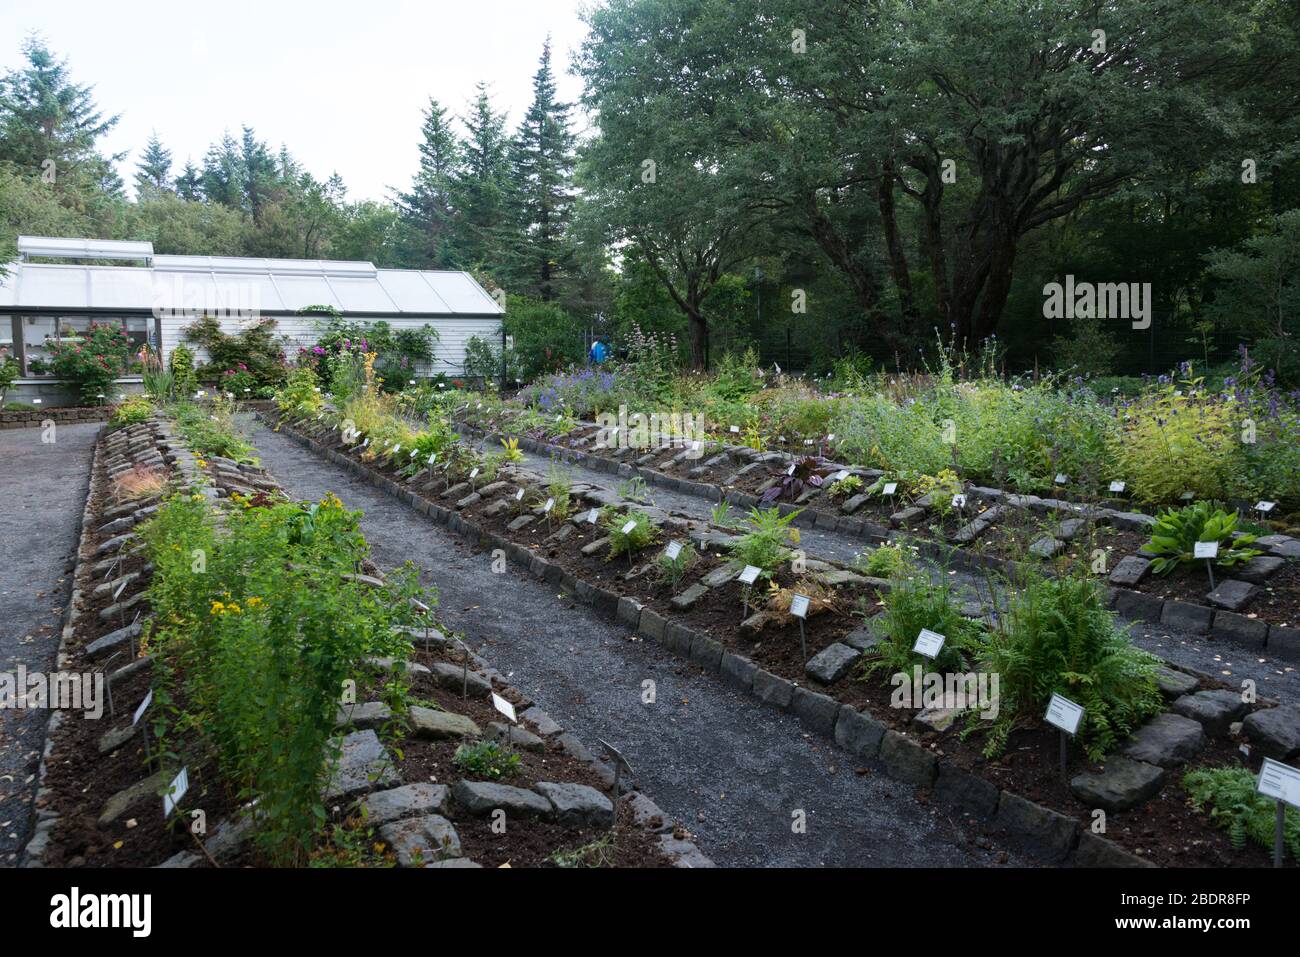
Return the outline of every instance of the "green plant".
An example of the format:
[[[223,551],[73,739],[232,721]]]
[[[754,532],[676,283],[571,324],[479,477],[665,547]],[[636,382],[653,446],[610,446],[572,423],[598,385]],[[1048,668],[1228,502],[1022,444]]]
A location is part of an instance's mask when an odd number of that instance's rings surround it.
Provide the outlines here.
[[[952,498],[962,491],[962,482],[951,469],[942,469],[936,475],[919,475],[912,488],[918,498],[928,496],[930,510],[937,514],[941,520],[945,518],[956,509],[952,503]]]
[[[792,525],[800,510],[795,510],[782,516],[777,508],[762,509],[752,508],[749,513],[751,530],[730,544],[731,557],[742,564],[760,568],[760,578],[770,579],[780,566],[792,556],[790,546],[799,544],[799,530]]]
[[[863,482],[861,478],[855,475],[849,475],[844,478],[834,482],[827,488],[827,495],[833,499],[842,499],[860,493],[863,487]]]
[[[472,744],[463,744],[458,747],[452,758],[453,764],[466,775],[489,780],[498,780],[511,777],[517,773],[521,764],[520,755],[491,740],[482,740]]]
[[[683,542],[675,558],[669,558],[667,552],[661,553],[657,563],[659,578],[675,590],[688,572],[696,563],[699,555],[689,542]]]
[[[201,406],[193,402],[185,401],[177,402],[169,408],[177,423],[179,429],[193,451],[206,457],[215,455],[237,461],[256,462],[255,449],[238,433],[233,420],[233,404],[221,397],[216,395],[207,406]]]
[[[710,518],[711,523],[720,527],[727,528],[732,528],[736,526],[736,521],[731,512],[731,505],[727,500],[721,501],[711,509]]]
[[[990,756],[1000,753],[1016,723],[1039,721],[1053,693],[1059,693],[1086,708],[1078,737],[1092,760],[1096,760],[1162,707],[1162,696],[1154,678],[1160,660],[1134,645],[1106,606],[1101,586],[1081,574],[1054,578],[1028,578],[1008,599],[988,637],[980,660],[985,669],[1000,676],[1000,713],[993,725],[985,753]],[[970,730],[986,722],[971,721]]]
[[[1211,821],[1228,832],[1233,848],[1242,851],[1248,841],[1271,848],[1275,841],[1276,801],[1256,792],[1256,776],[1249,769],[1229,767],[1211,768],[1202,767],[1191,770],[1182,778],[1193,807],[1202,811],[1208,806]],[[1300,810],[1287,806],[1284,817],[1283,842],[1293,859],[1300,861]]]
[[[170,396],[174,387],[174,375],[170,370],[164,367],[159,354],[153,349],[147,346],[141,352],[143,363],[141,371],[142,381],[145,394],[160,402],[166,401]]]
[[[88,405],[94,405],[103,401],[110,393],[115,380],[127,372],[130,350],[130,341],[124,328],[119,324],[91,323],[83,336],[46,344],[50,354],[49,367],[54,374],[71,382],[77,391],[80,401]]]
[[[217,384],[224,373],[230,370],[247,371],[256,385],[277,385],[284,381],[288,371],[283,352],[283,338],[275,335],[277,321],[273,318],[265,317],[244,326],[234,335],[226,333],[217,319],[204,315],[182,330],[186,340],[200,344],[209,356],[209,363],[195,372],[199,379],[209,384]]]
[[[5,350],[0,349],[0,408],[3,408],[5,396],[8,391],[12,387],[15,380],[19,377],[20,367],[16,360],[8,356]]]
[[[501,439],[505,461],[512,463],[520,462],[524,460],[524,453],[519,449],[520,440],[515,437]]]
[[[109,423],[116,427],[148,421],[153,413],[153,404],[148,397],[140,395],[130,397],[115,408]]]
[[[320,394],[318,378],[310,367],[298,366],[290,372],[283,387],[275,392],[274,400],[281,412],[292,418],[298,418],[318,414],[325,404]]]
[[[899,545],[881,545],[870,552],[860,564],[869,575],[880,578],[890,578],[909,571],[914,567],[914,556],[906,547]]]
[[[604,526],[610,541],[610,550],[606,560],[610,560],[624,553],[629,557],[652,544],[659,539],[660,533],[646,514],[636,511],[630,511],[621,514],[611,508],[605,519]]]
[[[358,581],[350,573],[369,555],[356,512],[348,512],[333,495],[309,506],[291,503],[229,508],[219,528],[203,495],[174,495],[143,530],[149,559],[156,568],[147,595],[155,614],[143,639],[143,651],[155,659],[155,707],[151,712],[158,757],[165,767],[196,765],[214,754],[222,777],[239,801],[257,800],[255,842],[274,864],[303,864],[328,816],[322,795],[340,751],[335,722],[340,691],[369,655],[409,660],[412,646],[401,630],[414,624],[413,597],[434,605],[436,598],[421,591],[413,566],[390,572],[382,588]]]
[[[1244,547],[1255,541],[1256,536],[1247,534],[1234,538],[1239,518],[1237,514],[1224,511],[1207,502],[1198,502],[1180,509],[1164,511],[1158,515],[1145,550],[1156,556],[1150,564],[1153,574],[1167,574],[1179,566],[1196,562],[1194,550],[1197,543],[1218,543],[1219,547],[1215,563],[1225,567],[1231,567],[1261,554],[1259,550]]]
[[[880,640],[861,666],[861,675],[864,679],[878,672],[890,674],[909,673],[917,665],[943,672],[963,672],[969,670],[970,656],[979,650],[983,639],[982,625],[962,616],[958,597],[946,578],[935,583],[923,574],[912,575],[898,574],[883,599],[884,610],[872,620],[872,630]],[[923,628],[944,635],[945,641],[937,657],[931,661],[912,650]]]
[[[173,380],[173,387],[177,396],[183,398],[189,398],[193,397],[198,388],[195,373],[195,359],[194,354],[184,343],[179,343],[174,347],[169,361],[169,365]]]
[[[553,504],[549,517],[551,521],[559,523],[566,521],[572,511],[571,490],[571,482],[569,476],[557,466],[552,465],[548,475],[547,493]]]

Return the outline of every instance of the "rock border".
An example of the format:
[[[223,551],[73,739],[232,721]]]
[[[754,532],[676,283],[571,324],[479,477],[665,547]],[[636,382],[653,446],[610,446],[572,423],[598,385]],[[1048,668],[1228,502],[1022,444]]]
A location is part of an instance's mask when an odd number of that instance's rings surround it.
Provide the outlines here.
[[[44,423],[51,420],[57,424],[74,424],[84,422],[105,422],[110,419],[114,411],[114,405],[101,407],[52,407],[47,410],[17,411],[0,412],[0,430],[42,427]]]

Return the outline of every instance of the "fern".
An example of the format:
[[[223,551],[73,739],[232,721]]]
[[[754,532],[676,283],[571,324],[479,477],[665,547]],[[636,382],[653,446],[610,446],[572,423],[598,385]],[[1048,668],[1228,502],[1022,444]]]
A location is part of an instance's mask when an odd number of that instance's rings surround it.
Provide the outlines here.
[[[1273,800],[1257,793],[1255,775],[1246,768],[1202,768],[1193,769],[1184,776],[1183,783],[1196,810],[1205,810],[1208,805],[1210,820],[1227,831],[1234,850],[1243,850],[1249,840],[1271,849],[1275,838],[1276,805]],[[1300,810],[1287,806],[1284,820],[1283,843],[1294,859],[1300,862]]]

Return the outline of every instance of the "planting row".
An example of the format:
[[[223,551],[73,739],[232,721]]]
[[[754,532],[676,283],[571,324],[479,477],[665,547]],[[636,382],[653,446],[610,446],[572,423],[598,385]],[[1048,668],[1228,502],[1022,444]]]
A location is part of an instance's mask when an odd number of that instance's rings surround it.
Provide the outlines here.
[[[372,565],[356,514],[331,495],[316,503],[290,503],[230,427],[229,409],[219,403],[123,426],[105,436],[97,450],[70,619],[58,660],[60,671],[106,689],[102,720],[83,720],[56,710],[40,772],[37,833],[25,853],[29,866],[236,866],[248,864],[327,866],[708,866],[707,858],[645,796],[624,787],[615,795],[611,769],[436,624],[436,596],[422,589],[411,566],[383,574]]]
[[[362,431],[351,408],[336,413],[308,388],[300,396],[282,395],[283,427],[294,428],[325,451],[352,461],[411,504],[508,551],[533,571],[739,683],[773,705],[794,710],[809,724],[864,757],[880,756],[891,771],[1013,831],[1024,798],[1044,806],[1031,829],[1058,856],[1071,850],[1079,829],[1092,836],[1100,818],[1108,838],[1148,861],[1218,866],[1259,861],[1265,852],[1232,846],[1273,819],[1271,802],[1237,800],[1262,755],[1292,762],[1300,752],[1300,712],[1205,678],[1174,671],[1132,645],[1106,606],[1106,591],[1097,581],[1064,568],[1054,577],[1024,574],[997,586],[992,607],[966,608],[943,578],[935,582],[907,549],[893,544],[871,552],[865,573],[800,554],[795,509],[755,509],[746,521],[703,522],[661,511],[609,488],[572,483],[558,467],[544,475],[525,466],[509,439],[496,456],[482,456],[458,443],[442,421],[418,430],[392,410],[374,407]],[[1057,734],[1042,718],[1054,692],[1085,708],[1068,776],[1060,774]],[[940,636],[938,649],[916,650],[922,634]]]

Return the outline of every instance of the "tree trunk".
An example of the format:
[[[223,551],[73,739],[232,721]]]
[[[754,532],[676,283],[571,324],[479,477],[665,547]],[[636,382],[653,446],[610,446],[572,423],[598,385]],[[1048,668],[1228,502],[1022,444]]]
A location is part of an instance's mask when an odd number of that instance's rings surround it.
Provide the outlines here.
[[[918,331],[920,327],[920,315],[916,304],[903,242],[898,226],[894,194],[894,182],[895,174],[892,165],[887,164],[882,173],[878,189],[878,201],[893,278],[899,296],[902,325],[904,333]]]

